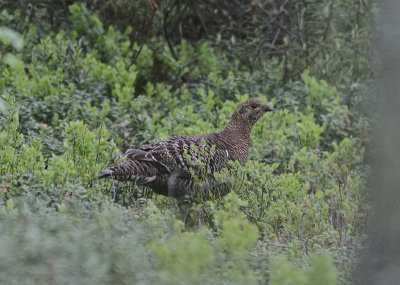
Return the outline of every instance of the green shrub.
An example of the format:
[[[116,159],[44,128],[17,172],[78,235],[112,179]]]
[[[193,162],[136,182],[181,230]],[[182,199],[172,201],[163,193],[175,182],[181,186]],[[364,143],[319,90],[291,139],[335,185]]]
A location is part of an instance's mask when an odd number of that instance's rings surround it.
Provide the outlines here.
[[[189,39],[173,40],[161,32],[145,42],[134,40],[140,28],[134,25],[120,29],[103,23],[104,9],[94,14],[89,5],[71,4],[65,16],[58,10],[54,10],[55,23],[46,22],[53,5],[44,7],[32,6],[31,15],[24,10],[2,11],[0,18],[0,38],[3,44],[0,48],[0,97],[5,102],[0,103],[0,251],[4,256],[0,262],[0,282],[11,284],[62,283],[179,284],[330,284],[348,282],[360,240],[360,229],[364,226],[367,206],[363,193],[368,168],[364,161],[364,144],[370,123],[353,103],[360,99],[349,100],[342,83],[354,74],[352,70],[328,65],[332,81],[317,74],[312,67],[305,69],[302,58],[291,59],[271,56],[260,65],[231,57],[240,50],[232,37],[232,51],[223,51],[210,39],[195,43]],[[124,160],[120,151],[176,135],[218,132],[224,127],[237,106],[250,97],[256,97],[277,107],[277,111],[266,115],[253,127],[248,164],[232,163],[232,171],[215,175],[231,182],[230,193],[225,196],[211,195],[209,200],[195,199],[184,205],[131,184],[96,179],[102,169]],[[315,61],[332,63],[328,56],[341,52],[338,48],[331,52],[323,45],[326,57],[315,54]],[[298,46],[289,40],[284,57],[292,57]],[[21,50],[19,37],[8,29],[14,29],[23,35],[25,46]],[[13,54],[16,64],[7,62],[5,54]],[[155,14],[158,18],[165,11],[163,5]],[[313,36],[322,31],[316,24]],[[369,78],[365,79],[360,85],[367,86]],[[136,5],[128,2],[127,11]],[[346,3],[339,3],[341,12]],[[342,52],[348,57],[348,47]],[[175,9],[170,17],[177,16]]]
[[[270,281],[271,285],[278,284],[286,285],[287,284],[305,284],[309,285],[318,284],[330,284],[332,285],[337,284],[337,276],[335,267],[331,258],[327,253],[323,254],[310,257],[310,267],[305,269],[301,268],[298,268],[285,259],[280,259],[274,260],[271,264],[271,272]]]

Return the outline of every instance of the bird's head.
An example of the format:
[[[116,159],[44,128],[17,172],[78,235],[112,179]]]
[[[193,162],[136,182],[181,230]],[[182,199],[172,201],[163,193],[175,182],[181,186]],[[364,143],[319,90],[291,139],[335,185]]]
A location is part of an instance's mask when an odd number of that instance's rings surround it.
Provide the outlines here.
[[[251,127],[267,112],[275,110],[261,101],[260,100],[251,98],[239,106],[238,107],[234,113],[232,117],[232,119],[236,121],[241,124],[247,125]]]

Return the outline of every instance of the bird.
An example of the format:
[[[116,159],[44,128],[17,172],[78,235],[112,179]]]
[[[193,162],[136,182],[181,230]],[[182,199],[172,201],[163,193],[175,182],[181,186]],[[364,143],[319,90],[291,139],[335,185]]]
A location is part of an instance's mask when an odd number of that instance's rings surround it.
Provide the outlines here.
[[[120,181],[131,181],[138,185],[147,186],[157,193],[178,199],[191,198],[201,193],[207,193],[214,189],[226,189],[220,191],[227,192],[228,183],[225,179],[217,180],[215,173],[220,173],[226,169],[230,169],[230,161],[237,161],[243,166],[247,163],[251,130],[254,125],[265,113],[275,109],[255,98],[251,98],[238,106],[228,123],[221,132],[198,135],[184,135],[172,137],[166,140],[143,146],[137,149],[128,149],[126,153],[127,161],[101,171],[99,179],[108,178]]]

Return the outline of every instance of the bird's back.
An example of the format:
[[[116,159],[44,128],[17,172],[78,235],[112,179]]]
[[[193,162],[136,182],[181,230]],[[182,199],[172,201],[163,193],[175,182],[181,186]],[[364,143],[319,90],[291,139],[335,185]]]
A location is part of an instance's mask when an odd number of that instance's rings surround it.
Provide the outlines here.
[[[110,168],[103,171],[101,178],[111,177],[117,180],[124,181],[132,181],[139,185],[146,185],[161,194],[177,197],[185,194],[197,192],[200,188],[207,188],[214,180],[213,173],[221,170],[227,167],[229,158],[229,153],[225,148],[225,146],[220,144],[217,134],[207,134],[209,135],[178,136],[156,143],[144,146],[139,149],[128,149],[126,153],[128,160],[124,163]]]

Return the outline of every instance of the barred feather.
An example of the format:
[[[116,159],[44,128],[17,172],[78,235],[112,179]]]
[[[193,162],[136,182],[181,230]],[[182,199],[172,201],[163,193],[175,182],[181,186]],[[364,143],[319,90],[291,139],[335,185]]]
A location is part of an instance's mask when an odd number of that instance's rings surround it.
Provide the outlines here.
[[[131,181],[139,185],[144,185],[150,187],[157,193],[178,198],[186,196],[192,196],[200,192],[206,192],[214,188],[223,186],[225,182],[216,181],[213,174],[227,168],[230,160],[237,160],[243,165],[247,162],[251,128],[264,113],[274,109],[256,99],[250,99],[237,108],[224,130],[219,133],[201,135],[172,137],[164,141],[144,146],[139,149],[128,149],[126,153],[128,160],[121,164],[102,170],[100,178],[110,178],[121,181]],[[203,178],[199,184],[195,179],[199,177]]]

